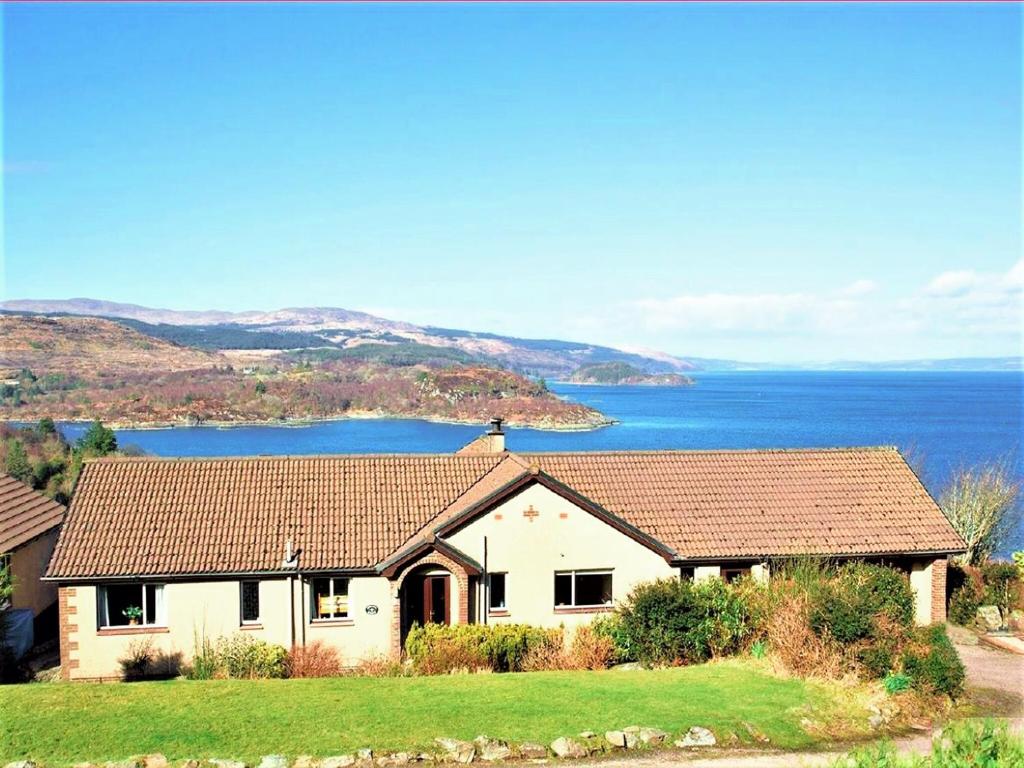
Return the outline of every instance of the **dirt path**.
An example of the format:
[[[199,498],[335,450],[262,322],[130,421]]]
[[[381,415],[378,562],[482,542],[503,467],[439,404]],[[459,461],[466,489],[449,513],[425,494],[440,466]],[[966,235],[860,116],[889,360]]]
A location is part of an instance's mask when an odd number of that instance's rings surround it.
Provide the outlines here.
[[[980,643],[973,633],[951,626],[950,635],[966,667],[971,712],[979,716],[995,716],[1008,718],[1014,731],[1024,734],[1024,656],[993,648]],[[744,750],[716,751],[710,754],[693,751],[668,751],[643,757],[602,760],[599,765],[605,768],[829,768],[848,750],[838,749],[834,751],[799,753]],[[894,739],[897,750],[903,754],[927,754],[931,749],[932,733],[922,732]]]

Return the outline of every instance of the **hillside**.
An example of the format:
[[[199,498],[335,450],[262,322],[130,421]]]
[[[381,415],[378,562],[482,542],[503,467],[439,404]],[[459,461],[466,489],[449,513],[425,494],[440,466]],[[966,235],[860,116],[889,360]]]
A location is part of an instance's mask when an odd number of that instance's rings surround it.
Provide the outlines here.
[[[555,429],[591,428],[610,423],[599,411],[557,398],[542,385],[514,372],[433,354],[433,347],[394,358],[395,345],[366,345],[349,349],[308,350],[302,353],[267,350],[225,354],[201,350],[155,338],[114,321],[94,318],[4,315],[0,319],[0,357],[3,381],[0,385],[0,418],[14,421],[99,419],[111,425],[138,426],[257,423],[356,417],[401,417],[479,423],[499,414],[511,425]]]
[[[685,386],[694,384],[693,379],[682,374],[664,373],[651,374],[625,363],[611,362],[582,366],[573,373],[568,379],[569,383],[586,384],[619,385],[674,386]]]
[[[365,344],[410,345],[446,350],[477,362],[505,367],[535,376],[564,377],[585,364],[614,361],[625,362],[652,372],[678,372],[694,368],[687,361],[659,352],[631,352],[598,345],[550,339],[524,339],[495,334],[417,325],[338,308],[290,308],[266,312],[180,311],[85,299],[64,300],[15,300],[3,302],[0,307],[9,312],[102,317],[117,319],[149,336],[212,351],[228,349],[306,349],[310,348],[349,349]]]

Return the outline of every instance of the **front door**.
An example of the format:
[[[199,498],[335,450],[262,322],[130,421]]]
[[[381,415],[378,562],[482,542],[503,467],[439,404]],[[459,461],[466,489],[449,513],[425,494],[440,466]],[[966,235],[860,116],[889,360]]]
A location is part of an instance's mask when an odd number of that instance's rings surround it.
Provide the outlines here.
[[[422,616],[420,620],[421,624],[425,625],[429,623],[444,624],[450,624],[449,600],[450,590],[449,574],[441,575],[428,575],[423,578],[423,601]]]

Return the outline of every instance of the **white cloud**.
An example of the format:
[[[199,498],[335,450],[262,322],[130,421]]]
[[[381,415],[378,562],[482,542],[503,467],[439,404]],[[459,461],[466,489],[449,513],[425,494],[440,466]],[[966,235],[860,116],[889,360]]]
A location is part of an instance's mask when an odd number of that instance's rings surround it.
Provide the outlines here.
[[[839,288],[818,293],[784,292],[683,294],[664,298],[648,298],[626,303],[600,321],[617,323],[620,336],[624,331],[633,337],[659,338],[656,345],[681,351],[700,338],[738,341],[744,337],[752,339],[795,338],[802,345],[828,346],[833,339],[835,357],[844,355],[848,343],[876,351],[869,357],[880,358],[898,356],[889,350],[903,349],[922,356],[990,354],[997,345],[1003,355],[1015,353],[1008,341],[1020,340],[1024,311],[1021,304],[1021,287],[1024,282],[1024,262],[1018,262],[1005,272],[949,271],[937,275],[915,292],[898,296],[881,295],[876,282],[863,278]]]
[[[839,294],[851,297],[863,296],[875,292],[878,288],[878,284],[874,281],[867,279],[859,279],[840,289]]]
[[[950,297],[965,295],[979,280],[978,274],[971,270],[943,272],[931,280],[924,289],[926,294],[931,296]]]

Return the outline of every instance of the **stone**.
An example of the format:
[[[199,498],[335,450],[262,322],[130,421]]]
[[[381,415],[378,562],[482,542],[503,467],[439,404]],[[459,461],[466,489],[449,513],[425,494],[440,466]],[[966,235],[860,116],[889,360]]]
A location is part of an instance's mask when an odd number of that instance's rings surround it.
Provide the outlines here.
[[[619,730],[611,730],[605,732],[605,739],[613,748],[622,749],[626,749],[626,737],[623,731]]]
[[[763,744],[770,743],[770,738],[754,726],[747,722],[743,722],[742,724],[750,737],[756,741]]]
[[[540,744],[527,742],[520,745],[518,750],[521,757],[524,759],[534,760],[547,758],[547,748]]]
[[[434,740],[444,751],[449,758],[459,763],[471,763],[476,755],[476,748],[473,743],[445,737],[441,737]]]
[[[36,768],[36,763],[30,760],[22,760],[7,763],[3,768]]]
[[[398,752],[381,756],[376,759],[376,764],[381,768],[389,768],[393,766],[403,766],[408,764],[414,760],[413,756],[405,752]]]
[[[319,760],[309,755],[300,755],[295,760],[291,768],[321,768],[321,764]]]
[[[266,755],[261,758],[258,768],[288,768],[288,761],[285,756],[277,754]]]
[[[321,763],[321,768],[349,768],[356,763],[355,755],[349,754],[333,756],[324,758]]]
[[[247,768],[244,762],[222,759],[212,759],[208,762],[218,768]],[[109,764],[107,768],[111,768]]]
[[[579,737],[585,739],[591,739],[597,736],[595,732],[588,730],[580,732]]]
[[[514,755],[513,750],[504,742],[496,740],[488,740],[480,749],[480,759],[489,762],[501,761],[512,758]]]
[[[997,606],[982,606],[977,609],[976,620],[977,626],[984,631],[992,631],[999,630],[1003,625],[1002,616],[1000,610]]]
[[[657,746],[663,744],[670,734],[659,729],[643,727],[638,731],[638,737],[643,744],[653,746]]]
[[[140,759],[144,768],[168,768],[169,762],[163,754],[157,753],[143,756]]]
[[[550,746],[551,749],[558,758],[576,759],[588,757],[589,752],[585,747],[574,739],[567,737],[560,737],[552,742]]]
[[[873,730],[877,730],[884,724],[885,720],[881,715],[877,714],[871,714],[868,719],[868,723],[869,727]]]
[[[356,751],[356,755],[357,761],[371,760],[372,762],[374,755],[372,748],[363,748]]]
[[[72,768],[96,768],[92,763],[86,762],[80,762],[72,765]]]
[[[116,761],[109,761],[105,763],[105,768],[142,768],[142,763],[137,759],[133,758],[128,760]]]
[[[682,748],[694,748],[714,746],[717,742],[713,733],[708,729],[698,726],[694,726],[689,729],[680,740],[675,741],[675,746]]]
[[[199,760],[193,759],[186,759],[180,764],[180,768],[200,768],[201,764]]]
[[[418,760],[424,762],[435,762],[435,757],[432,753],[421,752],[418,756]]]

